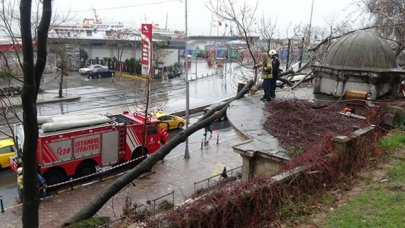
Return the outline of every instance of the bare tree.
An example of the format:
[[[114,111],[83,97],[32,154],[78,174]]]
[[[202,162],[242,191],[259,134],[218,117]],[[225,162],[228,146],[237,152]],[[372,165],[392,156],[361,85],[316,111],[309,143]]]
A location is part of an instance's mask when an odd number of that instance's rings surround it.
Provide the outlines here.
[[[267,46],[266,50],[267,54],[270,50],[271,48],[271,43],[274,36],[278,31],[277,28],[277,21],[274,22],[274,24],[270,18],[265,19],[267,18],[262,17],[260,20],[259,26],[258,29],[261,36],[266,42]]]
[[[117,59],[119,63],[121,63],[124,50],[127,45],[125,41],[126,41],[129,39],[131,32],[129,29],[125,29],[121,30],[117,30],[111,31],[111,32],[108,36],[108,38],[114,41],[113,44],[116,50],[117,55]]]
[[[228,21],[233,24],[232,27],[235,27],[235,34],[243,38],[246,44],[246,47],[253,62],[253,66],[258,64],[259,60],[255,54],[255,45],[253,37],[256,27],[257,20],[256,20],[255,16],[257,9],[258,4],[257,2],[252,6],[245,2],[244,1],[241,5],[237,5],[237,1],[233,0],[218,0],[215,4],[210,0],[207,7],[212,13],[218,17],[223,20]],[[253,80],[256,84],[258,73],[258,69],[254,67],[254,76]]]
[[[358,0],[364,6],[364,10],[368,13],[370,13],[373,20],[373,25],[378,26],[377,31],[379,31],[382,36],[394,41],[395,41],[394,48],[395,46],[395,56],[399,56],[405,48],[405,1],[401,0]]]
[[[47,53],[46,47],[52,12],[51,0],[44,0],[42,4],[41,19],[36,33],[36,53],[34,50],[31,18],[32,0],[21,0],[20,5],[20,25],[23,59],[23,63],[22,67],[24,78],[24,84],[22,94],[24,137],[25,138],[23,148],[24,153],[22,157],[24,173],[23,184],[24,185],[23,192],[24,200],[22,221],[24,227],[38,227],[39,221],[38,217],[39,199],[39,188],[37,182],[37,172],[38,172],[36,152],[38,135],[37,106],[36,106],[38,91],[39,91],[42,74],[45,68]],[[36,60],[34,66],[34,54],[36,54]]]

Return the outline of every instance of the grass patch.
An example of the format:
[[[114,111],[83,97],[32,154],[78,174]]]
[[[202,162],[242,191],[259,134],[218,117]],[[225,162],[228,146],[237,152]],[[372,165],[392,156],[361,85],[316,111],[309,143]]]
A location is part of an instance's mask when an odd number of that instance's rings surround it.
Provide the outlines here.
[[[328,219],[323,227],[402,227],[405,222],[405,192],[379,191],[367,191],[354,198],[350,203],[336,210]]]
[[[405,221],[405,191],[403,190],[405,182],[405,161],[400,159],[395,160],[395,155],[392,159],[392,164],[387,172],[387,182],[383,183],[379,182],[375,183],[368,183],[366,190],[355,197],[347,204],[339,208],[329,216],[322,227],[404,227]],[[399,149],[404,148],[405,142],[405,134],[402,132],[395,132],[383,138],[380,143],[380,148],[389,154],[393,154]]]
[[[393,166],[388,172],[387,175],[390,181],[400,183],[405,184],[405,162],[399,162]]]
[[[390,154],[394,153],[397,149],[400,149],[405,147],[405,133],[401,131],[396,131],[389,135],[388,135],[381,140],[379,144],[380,148],[384,151]]]
[[[296,147],[292,147],[288,150],[287,154],[291,157],[294,158],[292,157],[297,157],[303,155],[305,152],[305,150],[301,148]]]
[[[111,221],[109,217],[99,216],[93,216],[93,217],[82,221],[74,224],[69,227],[74,228],[97,228]]]
[[[326,193],[322,193],[314,197],[308,197],[307,199],[303,199],[303,201],[298,202],[294,202],[290,201],[286,203],[276,212],[276,216],[284,222],[288,224],[288,226],[293,225],[297,221],[305,220],[306,216],[308,216],[311,212],[312,208],[316,207],[319,205],[331,205],[334,201],[333,197]]]

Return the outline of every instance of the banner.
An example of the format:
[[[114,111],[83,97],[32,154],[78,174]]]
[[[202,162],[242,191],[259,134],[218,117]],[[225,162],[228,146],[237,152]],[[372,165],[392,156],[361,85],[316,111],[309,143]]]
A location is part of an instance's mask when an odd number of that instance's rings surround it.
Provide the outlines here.
[[[141,27],[141,46],[142,50],[141,55],[142,75],[151,77],[152,67],[152,24],[142,24]]]

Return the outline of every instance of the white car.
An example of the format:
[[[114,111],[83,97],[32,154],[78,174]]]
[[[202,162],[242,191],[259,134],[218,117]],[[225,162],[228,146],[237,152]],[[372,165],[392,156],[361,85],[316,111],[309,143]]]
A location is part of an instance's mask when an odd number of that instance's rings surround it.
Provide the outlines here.
[[[108,72],[108,67],[98,64],[93,64],[95,65],[90,65],[86,67],[82,68],[79,69],[79,73],[82,75],[86,75],[89,71],[95,72],[99,70],[99,68],[105,68]]]

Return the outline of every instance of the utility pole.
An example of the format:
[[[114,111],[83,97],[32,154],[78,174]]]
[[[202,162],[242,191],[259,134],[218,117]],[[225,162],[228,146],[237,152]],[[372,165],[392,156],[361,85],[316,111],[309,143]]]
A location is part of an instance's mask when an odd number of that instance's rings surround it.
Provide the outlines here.
[[[168,13],[166,13],[166,17],[165,30],[167,30],[168,17]]]
[[[187,29],[188,31],[188,25],[187,12],[188,8],[187,10],[187,0],[185,0],[185,37],[187,37],[188,33]]]
[[[188,42],[186,42],[185,49],[185,72],[186,92],[186,126],[185,126],[187,130],[189,123],[189,89],[188,70]],[[185,152],[184,157],[185,159],[189,159],[190,158],[189,151],[189,147],[188,136],[185,141]],[[187,36],[187,0],[185,0],[185,39]]]
[[[308,43],[307,45],[309,49],[311,37],[311,32],[312,20],[313,14],[314,0],[312,0],[311,8],[310,19],[309,27],[308,32],[308,37],[307,41]]]
[[[286,67],[285,71],[287,71],[289,66],[290,57],[291,45],[291,39],[288,39],[287,54],[286,63]]]

